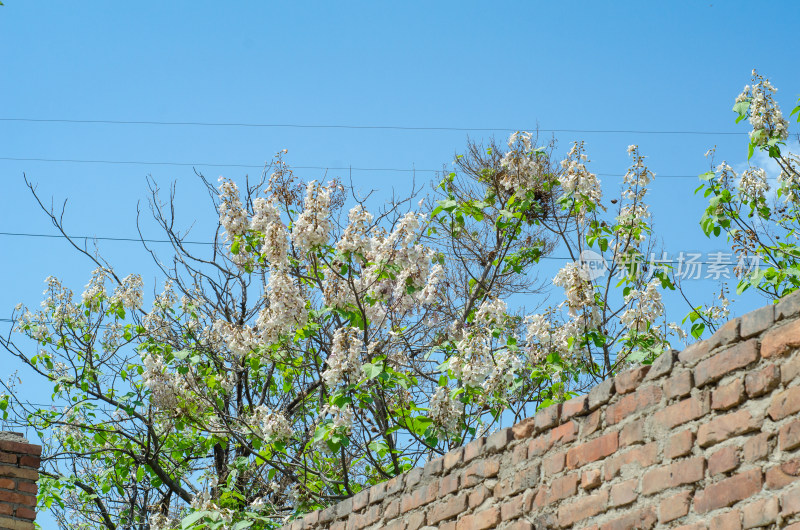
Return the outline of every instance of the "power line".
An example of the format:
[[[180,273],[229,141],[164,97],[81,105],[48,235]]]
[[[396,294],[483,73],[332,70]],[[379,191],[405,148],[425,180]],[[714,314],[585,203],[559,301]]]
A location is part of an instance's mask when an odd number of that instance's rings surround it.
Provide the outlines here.
[[[264,165],[252,165],[237,163],[197,163],[162,161],[130,161],[108,160],[66,159],[36,158],[8,157],[0,157],[0,160],[11,161],[22,161],[54,163],[101,164],[124,165],[144,165],[194,167],[200,166],[207,167],[235,167],[253,169],[263,169]],[[383,171],[413,173],[430,173],[443,172],[445,169],[407,168],[377,168],[355,167],[350,166],[344,167],[318,166],[290,166],[291,169],[343,170],[362,171]],[[697,175],[656,175],[656,179],[661,178],[687,178],[698,179]],[[615,173],[595,173],[602,177],[623,177],[623,174]]]
[[[378,125],[311,124],[272,123],[222,122],[180,121],[136,120],[112,120],[106,119],[98,120],[76,119],[48,119],[4,117],[0,121],[7,122],[84,124],[129,125],[176,126],[229,127],[264,128],[337,129],[397,130],[410,131],[459,131],[463,132],[476,131],[492,132],[497,131],[511,132],[523,130],[537,130],[541,132],[566,133],[621,134],[652,134],[697,135],[743,135],[749,133],[743,132],[692,131],[624,130],[576,129],[558,129],[490,127],[436,127],[414,126]]]

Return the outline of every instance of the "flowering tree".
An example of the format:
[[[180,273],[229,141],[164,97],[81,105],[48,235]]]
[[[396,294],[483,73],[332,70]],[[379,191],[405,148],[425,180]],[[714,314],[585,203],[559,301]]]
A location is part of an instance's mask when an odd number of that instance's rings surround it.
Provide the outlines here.
[[[701,226],[707,236],[726,236],[740,260],[736,270],[739,277],[737,292],[740,293],[752,287],[770,299],[776,299],[800,288],[800,248],[797,243],[797,233],[800,217],[800,158],[797,154],[782,150],[788,138],[788,123],[774,97],[777,90],[769,81],[753,70],[752,85],[748,85],[736,99],[733,109],[738,115],[736,122],[748,119],[751,126],[748,148],[748,167],[739,174],[725,160],[714,168],[712,155],[712,170],[700,176],[704,184],[699,188],[710,201],[701,221]],[[749,164],[753,154],[758,151],[766,153],[781,168],[774,193],[769,184],[766,170]],[[791,113],[800,116],[800,104]]]
[[[661,290],[673,288],[669,268],[647,263],[654,246],[645,195],[653,177],[636,145],[627,149],[632,159],[619,199],[604,203],[599,180],[589,170],[583,143],[574,144],[562,163],[553,163],[553,146],[539,147],[530,133],[514,133],[505,147],[472,145],[414,212],[413,193],[371,213],[365,200],[339,182],[299,184],[279,152],[269,176],[241,188],[225,178],[216,187],[204,179],[220,222],[208,254],[193,254],[174,225],[173,202],[163,203],[154,185],[152,210],[175,251],[167,263],[152,253],[168,281],[149,311],[143,308],[142,281],[136,274],[121,278],[106,261],[81,248],[97,267],[80,298],[57,280],[49,277],[41,310],[18,309],[17,327],[31,342],[2,338],[2,345],[52,386],[54,407],[37,407],[18,399],[9,387],[0,402],[6,421],[33,426],[45,442],[40,502],[53,510],[63,528],[270,528],[299,513],[340,500],[554,401],[562,400],[634,362],[649,362],[669,346],[669,336],[681,330],[665,321]],[[540,293],[535,267],[556,248],[570,256],[552,282],[564,292],[564,301],[537,313],[508,307],[516,293]],[[599,275],[589,257],[606,265]],[[60,218],[49,212],[59,230]]]

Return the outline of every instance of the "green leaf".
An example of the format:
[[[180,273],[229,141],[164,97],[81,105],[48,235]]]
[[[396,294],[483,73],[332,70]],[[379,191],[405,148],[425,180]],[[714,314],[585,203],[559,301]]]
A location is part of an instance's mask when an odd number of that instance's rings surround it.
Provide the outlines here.
[[[372,364],[368,363],[362,366],[362,368],[367,378],[371,380],[376,378],[381,375],[384,371],[384,367],[383,363]]]
[[[191,513],[181,521],[181,528],[184,529],[188,528],[195,524],[198,521],[210,514],[210,512],[204,510]]]

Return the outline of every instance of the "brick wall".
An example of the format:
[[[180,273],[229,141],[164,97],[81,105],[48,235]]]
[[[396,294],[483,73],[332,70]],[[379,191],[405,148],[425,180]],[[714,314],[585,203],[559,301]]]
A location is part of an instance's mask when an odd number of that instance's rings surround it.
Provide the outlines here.
[[[22,434],[0,431],[0,529],[23,530],[32,530],[35,526],[33,522],[35,516],[38,470],[40,464],[41,446],[29,444]]]
[[[651,366],[635,368],[597,386],[586,395],[543,410],[519,424],[476,441],[335,505],[288,524],[285,528],[348,530],[367,529],[414,530],[426,527],[474,530],[493,528],[523,530],[562,528],[602,530],[641,528],[721,529],[731,530],[762,527],[800,529],[800,292],[790,297],[726,323],[715,335],[672,355],[664,355]]]

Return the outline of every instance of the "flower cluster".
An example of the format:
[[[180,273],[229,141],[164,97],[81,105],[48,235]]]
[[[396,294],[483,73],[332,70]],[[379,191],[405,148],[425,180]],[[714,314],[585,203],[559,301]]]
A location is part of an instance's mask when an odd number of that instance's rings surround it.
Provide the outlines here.
[[[308,318],[305,299],[296,283],[284,267],[271,270],[266,295],[268,302],[268,306],[260,312],[257,325],[265,342],[270,343],[277,342],[280,336],[286,334],[294,328],[301,328],[306,325]]]
[[[464,410],[464,405],[458,398],[453,398],[450,389],[446,387],[438,387],[429,402],[429,411],[431,419],[438,428],[446,434],[454,434],[458,432],[460,420]]]
[[[745,87],[736,99],[737,104],[749,102],[748,110],[750,123],[753,129],[750,134],[751,143],[756,146],[766,146],[771,139],[784,140],[788,137],[788,122],[783,116],[780,108],[774,98],[777,89],[766,79],[753,70],[752,75],[753,85]]]
[[[534,149],[531,132],[516,132],[510,135],[508,142],[509,151],[506,152],[501,160],[501,165],[504,170],[500,176],[500,184],[507,192],[522,195],[536,188],[541,177],[546,171],[545,157],[541,151]]]
[[[584,142],[575,142],[568,153],[567,158],[561,162],[562,171],[558,180],[567,197],[578,201],[581,205],[577,210],[578,220],[582,222],[585,218],[587,212],[599,205],[602,197],[602,190],[600,181],[595,174],[588,171],[585,164],[590,161],[584,151]]]
[[[747,200],[763,202],[766,194],[769,190],[769,186],[767,182],[767,175],[764,169],[751,167],[742,173],[740,179],[738,187],[741,195]]]
[[[566,299],[564,303],[568,309],[569,316],[574,318],[583,313],[584,309],[593,306],[595,302],[594,288],[590,279],[590,274],[585,265],[578,262],[570,262],[561,268],[553,279],[553,284],[561,287],[565,290]]]
[[[263,438],[273,441],[284,442],[288,440],[292,437],[293,433],[291,425],[284,415],[269,408],[263,405],[260,405],[256,407],[248,421],[249,425],[256,430],[257,434]]]
[[[238,237],[243,235],[248,226],[247,217],[247,213],[241,202],[238,186],[231,180],[220,176],[219,179],[220,184],[219,189],[220,202],[219,209],[220,223],[225,231],[227,240],[232,242]]]
[[[294,243],[301,252],[306,252],[327,243],[331,229],[330,214],[331,196],[332,190],[328,187],[323,187],[314,180],[307,184],[303,211],[294,223],[291,236]]]
[[[258,197],[253,202],[254,214],[250,221],[250,230],[255,231],[263,235],[263,241],[261,249],[261,254],[272,267],[281,267],[286,264],[288,251],[288,232],[285,225],[281,220],[279,212],[273,201]]]
[[[157,408],[165,412],[174,411],[180,403],[179,398],[183,384],[177,374],[171,374],[162,360],[152,355],[145,355],[142,360],[144,370],[142,374],[142,378],[144,385],[151,391],[151,402]]]
[[[329,389],[346,380],[353,382],[359,378],[361,373],[361,366],[360,357],[365,345],[360,337],[361,331],[357,328],[349,327],[347,328],[340,328],[335,331],[331,348],[331,352],[327,360],[327,369],[323,372],[322,377]]]
[[[133,310],[139,309],[142,305],[143,299],[143,284],[142,277],[138,274],[131,274],[124,278],[119,286],[116,287],[110,301],[112,305],[118,305],[126,309]]]
[[[631,307],[624,312],[620,317],[620,322],[630,330],[636,333],[644,333],[649,329],[652,322],[660,318],[664,312],[664,307],[659,289],[660,281],[655,278],[649,282],[645,288],[640,290],[632,289],[625,297],[625,304],[633,303]]]

